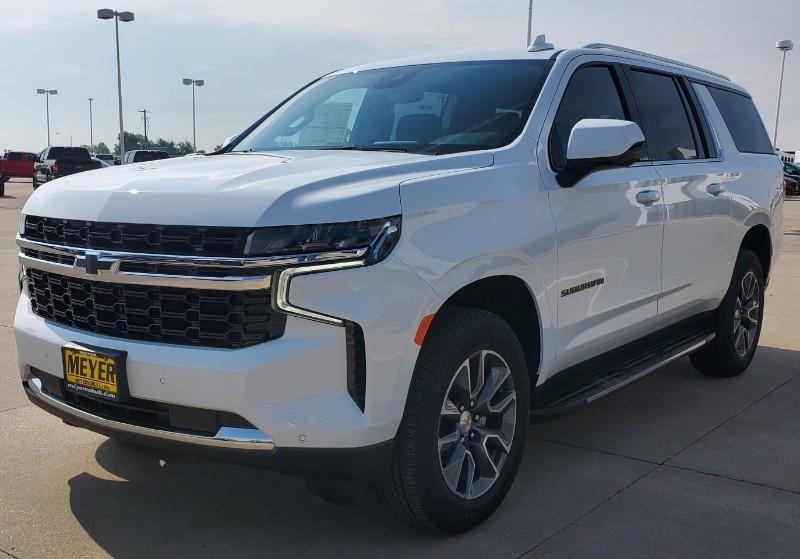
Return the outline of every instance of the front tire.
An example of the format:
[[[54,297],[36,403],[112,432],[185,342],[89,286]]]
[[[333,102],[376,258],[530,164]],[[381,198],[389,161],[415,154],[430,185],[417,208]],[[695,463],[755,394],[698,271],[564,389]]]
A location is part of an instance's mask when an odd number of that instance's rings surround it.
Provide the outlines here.
[[[715,315],[715,339],[708,345],[689,356],[695,368],[710,376],[729,377],[741,374],[750,364],[757,348],[763,319],[764,299],[764,276],[760,262],[756,255],[748,249],[742,249],[738,257],[729,289]]]
[[[529,414],[529,380],[525,357],[521,346],[510,326],[496,315],[482,310],[463,308],[448,308],[438,314],[420,353],[409,390],[404,417],[396,438],[391,479],[378,488],[378,495],[386,507],[401,519],[432,530],[453,533],[463,532],[475,526],[492,514],[501,503],[510,488],[522,457]]]
[[[38,181],[35,174],[34,175],[32,178],[32,186],[33,190],[36,190],[39,185]]]

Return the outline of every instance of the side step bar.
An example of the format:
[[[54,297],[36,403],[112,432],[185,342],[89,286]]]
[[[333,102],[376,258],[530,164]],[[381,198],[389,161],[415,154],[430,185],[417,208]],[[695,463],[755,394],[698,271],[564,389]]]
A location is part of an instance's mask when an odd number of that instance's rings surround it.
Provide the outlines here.
[[[582,405],[590,403],[619,389],[643,377],[669,363],[701,348],[711,342],[716,335],[710,330],[697,330],[663,340],[633,354],[629,353],[615,362],[597,363],[597,368],[588,369],[583,373],[574,372],[567,375],[571,380],[555,383],[551,381],[537,389],[531,414],[532,420],[563,414]]]

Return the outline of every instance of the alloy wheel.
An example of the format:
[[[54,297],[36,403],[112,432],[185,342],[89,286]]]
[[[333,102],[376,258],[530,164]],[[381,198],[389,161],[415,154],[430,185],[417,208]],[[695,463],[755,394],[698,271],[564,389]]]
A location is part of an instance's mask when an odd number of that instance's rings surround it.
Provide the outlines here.
[[[511,451],[517,416],[515,387],[509,366],[499,354],[488,350],[481,350],[473,354],[462,363],[453,376],[442,406],[439,424],[438,449],[442,474],[450,490],[462,498],[471,499],[479,497],[488,491],[498,479]]]
[[[733,323],[734,341],[734,346],[739,356],[744,357],[751,349],[755,341],[760,319],[760,287],[758,279],[752,271],[748,271],[741,280],[737,297]]]

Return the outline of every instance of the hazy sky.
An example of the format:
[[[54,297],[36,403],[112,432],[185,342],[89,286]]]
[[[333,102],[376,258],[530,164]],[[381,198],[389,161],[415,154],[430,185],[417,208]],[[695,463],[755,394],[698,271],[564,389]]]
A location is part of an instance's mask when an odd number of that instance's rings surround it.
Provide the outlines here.
[[[125,122],[127,131],[143,132],[139,109],[151,110],[150,136],[178,140],[191,139],[191,89],[181,84],[181,77],[205,79],[207,85],[197,90],[198,147],[208,149],[249,124],[293,90],[327,71],[376,60],[432,52],[525,47],[527,0],[145,0],[121,0],[117,6],[98,0],[4,0],[0,28],[0,147],[38,151],[46,145],[45,96],[35,94],[36,88],[58,89],[58,95],[51,98],[51,139],[76,144],[89,143],[88,97],[94,97],[95,142],[114,143],[118,126],[113,22],[96,20],[95,9],[105,7],[135,11],[136,22],[120,24]],[[800,150],[800,0],[671,0],[667,2],[634,0],[535,0],[534,30],[561,48],[606,41],[677,58],[727,74],[751,91],[771,136],[775,113],[780,56],[773,46],[777,39],[792,38],[799,47],[787,57],[779,146]]]

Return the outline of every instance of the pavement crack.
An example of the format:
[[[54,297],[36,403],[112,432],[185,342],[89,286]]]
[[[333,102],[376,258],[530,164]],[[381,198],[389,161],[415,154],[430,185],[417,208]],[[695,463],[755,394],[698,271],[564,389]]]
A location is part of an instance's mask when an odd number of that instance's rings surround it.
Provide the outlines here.
[[[590,515],[610,501],[612,500],[642,479],[661,467],[663,465],[654,465],[654,466],[631,481],[622,487],[614,493],[594,506],[590,509],[579,516],[526,551],[518,555],[517,559],[519,559],[529,554],[578,523],[584,518]]]
[[[724,420],[708,431],[701,435],[683,448],[679,450],[665,460],[663,464],[667,465],[672,460],[702,440],[715,432],[723,426],[735,419],[787,384],[800,377],[800,372],[798,372],[779,384],[740,410]]]
[[[584,446],[572,443],[565,442],[533,435],[535,439],[549,443],[600,454],[626,459],[658,466],[663,464],[662,462],[654,461],[642,458],[634,457],[623,454]]]
[[[29,404],[25,404],[18,406],[6,409],[0,410],[0,414],[28,407],[33,404],[27,403]],[[0,549],[1,552],[3,550],[1,549]]]
[[[20,559],[19,557],[11,553],[0,548],[0,553],[12,558],[13,559]]]
[[[664,467],[679,470],[687,471],[698,474],[726,480],[780,491],[800,496],[800,491],[788,489],[768,484],[740,478],[732,477],[723,474],[708,472],[689,467],[667,464],[663,464]]]

